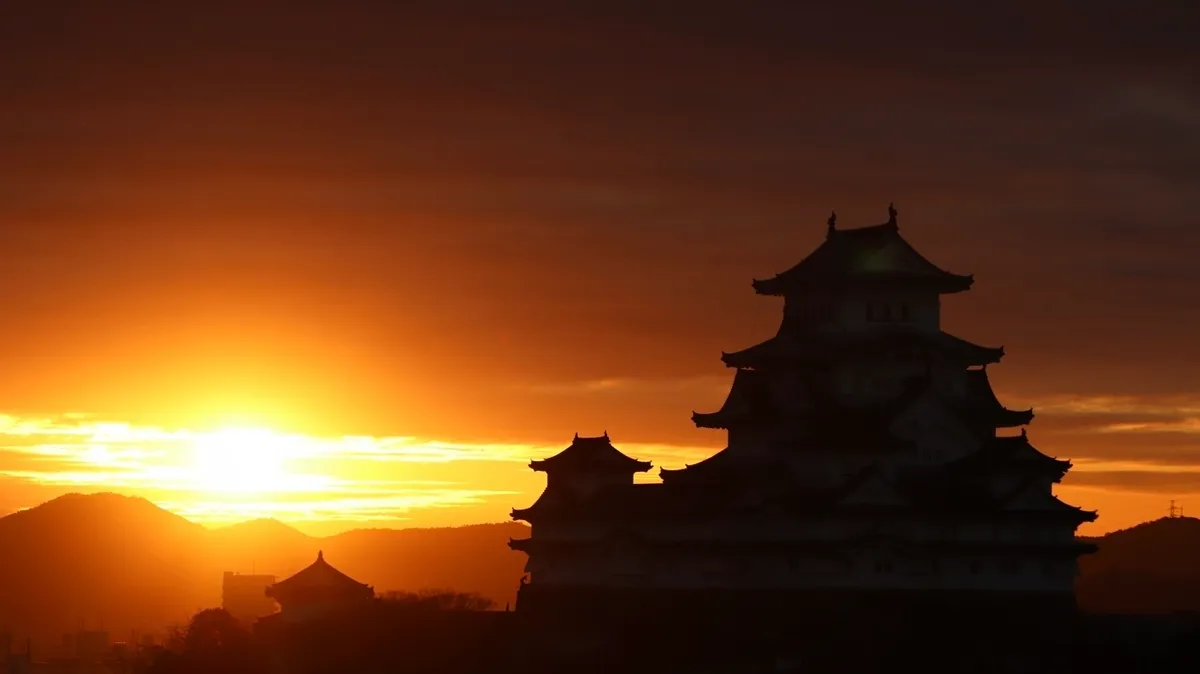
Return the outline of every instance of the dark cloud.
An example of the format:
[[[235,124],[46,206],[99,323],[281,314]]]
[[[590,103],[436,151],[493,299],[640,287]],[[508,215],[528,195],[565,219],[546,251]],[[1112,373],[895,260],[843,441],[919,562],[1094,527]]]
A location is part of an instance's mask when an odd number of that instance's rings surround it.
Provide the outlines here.
[[[1038,415],[1036,428],[1040,432],[1056,435],[1085,433],[1102,434],[1114,427],[1134,428],[1138,427],[1162,429],[1194,418],[1193,416],[1167,411],[1118,411],[1109,412],[1080,413],[1068,414],[1051,412]]]
[[[1168,493],[1187,494],[1200,492],[1200,472],[1188,471],[1090,471],[1074,470],[1065,477],[1063,483],[1072,486],[1101,487],[1118,491],[1127,491],[1157,494]]]
[[[1200,465],[1200,440],[1195,435],[1187,436],[1180,434],[1151,434],[1123,433],[1118,436],[1101,438],[1090,436],[1077,437],[1055,443],[1048,440],[1042,440],[1035,443],[1043,452],[1074,460],[1085,459],[1095,461],[1130,462],[1171,466],[1192,467]]]
[[[1200,466],[1200,419],[1197,415],[1194,398],[1145,398],[1112,402],[1101,399],[1090,401],[1097,406],[1111,409],[1085,412],[1066,412],[1053,409],[1038,415],[1030,431],[1031,440],[1045,453],[1075,460],[1107,462],[1124,462],[1184,466]]]
[[[397,400],[415,411],[402,422],[428,432],[461,432],[461,422],[437,422],[438,410],[467,407],[480,433],[540,435],[603,419],[592,401],[555,401],[555,421],[547,421],[545,396],[513,394],[511,383],[722,376],[718,353],[757,342],[774,328],[779,304],[751,296],[747,281],[782,270],[819,242],[828,210],[837,207],[847,225],[879,222],[888,201],[898,201],[905,235],[938,264],[978,276],[975,291],[946,302],[949,329],[1009,349],[1001,375],[1028,395],[1192,392],[1200,374],[1189,335],[1200,321],[1191,253],[1200,243],[1192,196],[1199,171],[1196,3],[1161,1],[1113,2],[847,3],[817,7],[792,3],[522,3],[518,9],[479,2],[213,2],[200,5],[71,2],[7,3],[1,9],[0,202],[4,348],[13,361],[0,403],[38,409],[107,407],[119,416],[139,413],[148,394],[174,411],[277,400],[377,432],[395,432]],[[686,437],[688,410],[706,403],[682,399],[670,405],[602,404],[603,414],[656,437]]]

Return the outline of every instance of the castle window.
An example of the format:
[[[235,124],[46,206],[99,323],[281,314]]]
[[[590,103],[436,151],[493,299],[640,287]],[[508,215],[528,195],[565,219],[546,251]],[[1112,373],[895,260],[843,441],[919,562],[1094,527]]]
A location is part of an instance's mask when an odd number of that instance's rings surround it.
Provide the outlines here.
[[[875,307],[873,303],[866,303],[866,319],[869,321],[875,321]]]
[[[878,573],[890,573],[893,571],[894,567],[891,561],[885,560],[880,560],[875,563],[875,571]]]
[[[969,572],[972,574],[976,574],[980,573],[981,569],[981,564],[977,561],[971,561],[969,565]]]
[[[910,309],[908,303],[903,303],[900,308],[901,318],[902,321],[910,321]]]
[[[1007,559],[1002,561],[1000,566],[1002,573],[1009,575],[1014,575],[1020,572],[1020,565],[1017,560]]]
[[[888,322],[892,321],[892,315],[891,308],[892,308],[890,304],[884,304],[883,309],[883,320]]]

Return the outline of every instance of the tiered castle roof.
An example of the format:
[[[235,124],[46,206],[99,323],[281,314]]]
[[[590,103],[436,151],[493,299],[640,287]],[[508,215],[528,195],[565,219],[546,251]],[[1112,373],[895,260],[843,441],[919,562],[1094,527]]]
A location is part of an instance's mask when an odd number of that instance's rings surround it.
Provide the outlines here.
[[[1020,435],[997,437],[997,429],[1023,427],[1033,420],[1033,410],[1009,410],[993,392],[985,366],[1002,360],[1003,348],[978,346],[927,325],[873,325],[862,331],[783,329],[775,337],[741,351],[721,354],[723,362],[736,370],[730,392],[718,411],[692,414],[693,422],[700,428],[765,430],[746,446],[729,447],[697,463],[673,470],[661,469],[661,484],[612,483],[586,493],[547,489],[532,507],[512,512],[514,520],[603,520],[630,531],[641,521],[758,513],[912,515],[947,520],[1006,520],[1040,518],[1076,525],[1096,519],[1096,514],[1062,503],[1048,489],[1070,469],[1070,462],[1046,456],[1031,445],[1023,428]],[[831,216],[826,241],[799,264],[773,278],[754,282],[755,291],[764,295],[844,295],[881,289],[941,294],[968,291],[974,278],[944,271],[924,258],[899,235],[894,207],[886,224],[840,231]],[[918,443],[898,436],[894,424],[922,401],[940,424],[949,422],[980,448],[963,457],[921,461],[915,468],[884,471],[877,460],[918,455]],[[836,391],[832,371],[843,362],[863,362],[869,367],[877,355],[896,362],[924,364],[926,373],[897,382],[891,396],[876,391],[860,399]],[[651,467],[614,449],[606,436],[577,439],[559,455],[529,464],[533,469],[605,472],[643,472]],[[788,481],[806,479],[796,455],[809,450],[856,456],[848,465],[868,466],[841,479],[808,480],[801,490]],[[512,548],[532,552],[535,548],[586,544],[542,539],[511,542]],[[960,381],[946,376],[947,368],[959,368]],[[1081,550],[1048,543],[1074,555]]]
[[[1036,472],[997,495],[970,482],[957,479],[958,466],[931,474],[890,479],[873,466],[867,466],[840,483],[821,490],[746,490],[726,472],[726,480],[719,482],[669,480],[655,484],[613,485],[586,497],[543,495],[532,507],[513,511],[513,519],[530,522],[553,521],[598,521],[633,524],[648,519],[664,520],[770,512],[778,514],[807,515],[836,512],[843,515],[912,514],[946,520],[982,518],[998,522],[1047,517],[1065,519],[1077,524],[1096,520],[1096,513],[1068,505],[1039,487],[1041,482]],[[760,466],[777,468],[784,473],[766,472],[765,477],[787,481],[786,466],[765,462]],[[708,461],[721,465],[720,453]],[[745,464],[725,464],[736,471]],[[514,541],[514,550],[528,544]]]
[[[709,413],[693,412],[692,419],[698,428],[727,429],[733,426],[776,422],[784,417],[784,402],[777,400],[771,384],[771,373],[764,370],[737,369],[729,395],[719,410]],[[792,394],[800,397],[812,417],[828,422],[854,417],[854,421],[863,421],[866,414],[884,422],[903,411],[909,403],[932,388],[927,377],[913,377],[901,390],[898,396],[877,405],[848,407],[830,393],[827,386],[813,385]],[[963,397],[944,400],[970,425],[994,429],[1029,425],[1034,417],[1034,410],[1010,410],[996,398],[985,369],[968,369],[966,373],[966,385]],[[789,414],[795,419],[796,410],[792,409]]]
[[[838,359],[851,358],[857,360],[878,356],[905,354],[916,356],[934,356],[958,363],[965,367],[998,363],[1004,355],[1004,348],[980,346],[944,332],[929,332],[897,326],[889,329],[881,328],[860,334],[798,333],[780,334],[758,344],[733,353],[722,352],[722,361],[729,367],[758,369],[782,364],[825,363]]]
[[[1071,462],[1050,457],[1038,450],[1030,444],[1024,428],[1019,436],[997,437],[993,439],[981,449],[949,465],[948,469],[959,474],[990,475],[1006,474],[1050,476],[1053,482],[1058,482],[1071,469]]]
[[[902,285],[927,287],[941,293],[957,293],[969,289],[973,282],[973,276],[953,274],[938,267],[926,259],[900,236],[894,207],[889,206],[889,220],[884,224],[848,230],[839,230],[836,226],[836,214],[830,215],[826,239],[816,250],[793,267],[769,279],[753,281],[753,286],[758,294],[779,296],[810,291]]]
[[[990,383],[986,368],[967,370],[967,389],[962,411],[969,417],[993,428],[1008,428],[1028,425],[1034,418],[1033,409],[1021,410],[1009,410],[998,400]]]
[[[542,472],[557,471],[590,472],[646,472],[652,467],[651,463],[634,459],[626,455],[612,445],[606,430],[603,435],[598,437],[580,437],[577,433],[569,446],[557,454],[546,459],[531,461],[530,466],[533,470]]]

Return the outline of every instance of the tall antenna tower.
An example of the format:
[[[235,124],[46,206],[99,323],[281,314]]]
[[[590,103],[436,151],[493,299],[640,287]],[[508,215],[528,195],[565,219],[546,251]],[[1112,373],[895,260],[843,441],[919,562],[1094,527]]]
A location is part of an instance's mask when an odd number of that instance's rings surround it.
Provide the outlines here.
[[[1170,500],[1169,508],[1168,513],[1168,518],[1179,518],[1183,517],[1183,507],[1177,505],[1175,500]]]

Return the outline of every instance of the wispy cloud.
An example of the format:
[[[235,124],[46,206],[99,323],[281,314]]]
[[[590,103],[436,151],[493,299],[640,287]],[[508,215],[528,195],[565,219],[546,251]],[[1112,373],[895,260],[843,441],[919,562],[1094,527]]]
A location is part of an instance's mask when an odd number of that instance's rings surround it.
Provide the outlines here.
[[[1037,415],[1032,431],[1036,443],[1054,453],[1081,460],[1093,460],[1105,462],[1125,461],[1148,465],[1168,465],[1176,467],[1200,464],[1200,395],[1168,395],[1146,396],[1118,395],[1083,396],[1060,395],[1036,400],[1023,400],[1016,396],[1000,396],[1013,407],[1033,406]]]
[[[528,460],[554,455],[568,444],[453,442],[409,436],[310,436],[243,427],[203,431],[149,427],[102,420],[78,414],[40,417],[0,416],[0,478],[32,486],[27,494],[61,491],[117,491],[142,495],[183,516],[215,524],[259,517],[274,517],[295,522],[462,522],[505,519],[509,507],[533,502],[545,479],[526,468]],[[1063,488],[1095,494],[1200,494],[1200,397],[1058,396],[1031,402],[1039,415],[1031,437],[1043,451],[1075,462]],[[537,389],[549,395],[598,395],[665,392],[708,386],[722,393],[728,386],[727,378],[704,377],[678,380],[601,380],[552,385]],[[677,468],[713,455],[715,448],[666,443],[620,442],[614,441],[623,452],[661,467]],[[1001,391],[1001,399],[1018,408],[1024,402]],[[657,481],[657,470],[636,477],[640,481]],[[37,503],[13,502],[11,494],[5,507],[27,507]]]
[[[1130,470],[1082,470],[1070,472],[1064,481],[1067,485],[1095,487],[1118,491],[1158,494],[1168,493],[1175,494],[1193,494],[1200,493],[1200,469],[1178,470],[1147,470],[1143,466]]]
[[[529,383],[511,385],[513,390],[529,393],[548,395],[591,395],[682,394],[699,392],[708,393],[718,393],[727,392],[733,375],[726,376],[704,376],[673,378],[607,378],[576,381]]]
[[[451,442],[402,436],[387,437],[359,436],[319,437],[250,428],[228,428],[209,431],[173,430],[94,420],[83,415],[30,418],[0,415],[0,476],[49,488],[85,491],[113,490],[141,494],[180,514],[200,521],[223,522],[267,516],[293,520],[350,521],[405,520],[435,509],[464,508],[478,517],[503,518],[510,506],[533,499],[542,482],[522,464],[560,452],[565,445]],[[658,465],[678,466],[710,455],[713,449],[662,444],[621,444],[625,452]]]
[[[218,523],[268,517],[295,521],[299,520],[331,522],[398,522],[412,519],[411,512],[439,508],[458,508],[483,504],[496,497],[513,496],[519,492],[495,490],[446,489],[428,489],[424,490],[397,490],[392,492],[340,497],[328,494],[325,498],[288,500],[268,499],[214,500],[160,500],[159,505],[194,521],[205,523]]]
[[[390,437],[378,438],[362,436],[354,436],[331,440],[304,439],[309,442],[322,443],[327,451],[342,459],[387,462],[423,462],[480,461],[523,461],[529,458],[530,446],[511,444],[472,444],[443,442],[407,437]]]

